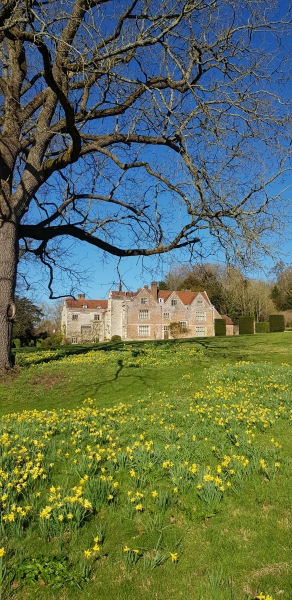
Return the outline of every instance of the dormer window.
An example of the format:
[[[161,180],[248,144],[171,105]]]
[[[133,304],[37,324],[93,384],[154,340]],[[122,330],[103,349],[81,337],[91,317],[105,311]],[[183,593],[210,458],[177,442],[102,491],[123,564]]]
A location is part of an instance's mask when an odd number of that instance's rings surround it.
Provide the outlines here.
[[[163,304],[164,303],[164,299],[163,298],[159,298],[159,303]]]
[[[85,304],[81,306],[83,307],[81,308],[83,308],[87,309],[88,307],[89,306]]]

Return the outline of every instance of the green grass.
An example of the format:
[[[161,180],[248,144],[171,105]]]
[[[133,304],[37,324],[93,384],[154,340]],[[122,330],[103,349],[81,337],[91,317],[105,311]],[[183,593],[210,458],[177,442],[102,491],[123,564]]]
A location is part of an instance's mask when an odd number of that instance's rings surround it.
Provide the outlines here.
[[[0,428],[0,503],[2,510],[0,549],[5,548],[3,564],[6,569],[2,598],[29,599],[41,597],[45,600],[62,599],[173,600],[182,596],[194,600],[252,600],[261,592],[268,597],[290,600],[292,596],[291,422],[292,410],[291,333],[165,342],[114,344],[84,348],[63,348],[54,353],[34,351],[17,353],[15,362],[28,365],[18,368],[18,374],[0,382],[2,421]]]

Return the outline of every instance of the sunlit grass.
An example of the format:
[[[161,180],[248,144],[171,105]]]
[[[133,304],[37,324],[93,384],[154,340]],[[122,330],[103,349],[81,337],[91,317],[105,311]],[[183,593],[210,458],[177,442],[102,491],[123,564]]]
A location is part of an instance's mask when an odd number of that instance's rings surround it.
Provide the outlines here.
[[[53,377],[69,369],[90,369],[90,380],[94,379],[94,368],[113,373],[122,364],[123,376],[134,370],[142,379],[153,368],[176,382],[168,392],[153,388],[141,394],[131,392],[121,402],[116,390],[117,378],[111,381],[111,397],[96,399],[85,394],[82,402],[71,407],[64,397],[60,408],[14,410],[2,417],[0,435],[0,464],[1,542],[5,572],[3,597],[36,598],[40,592],[44,598],[68,598],[173,599],[182,595],[190,599],[215,600],[267,598],[292,598],[291,569],[291,435],[292,411],[291,392],[292,374],[290,366],[242,362],[207,367],[202,377],[202,365],[207,353],[202,347],[173,346],[173,350],[148,344],[140,353],[133,347],[64,358],[56,362],[26,367],[26,377]]]

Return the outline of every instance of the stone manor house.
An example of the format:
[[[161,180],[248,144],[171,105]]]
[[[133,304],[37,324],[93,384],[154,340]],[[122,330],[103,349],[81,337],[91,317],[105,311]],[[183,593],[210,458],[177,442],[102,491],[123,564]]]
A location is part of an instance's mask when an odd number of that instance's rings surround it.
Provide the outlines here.
[[[108,300],[94,300],[86,299],[84,294],[79,294],[77,299],[65,298],[62,314],[62,330],[67,343],[83,343],[110,340],[113,335],[119,335],[123,340],[164,339],[171,338],[170,329],[170,323],[179,322],[182,328],[188,330],[182,337],[197,337],[214,336],[214,318],[222,318],[210,301],[206,292],[159,290],[156,282],[152,282],[150,288],[146,285],[135,292],[117,291],[109,291]],[[227,323],[227,335],[232,334],[230,328],[228,317],[224,317]]]

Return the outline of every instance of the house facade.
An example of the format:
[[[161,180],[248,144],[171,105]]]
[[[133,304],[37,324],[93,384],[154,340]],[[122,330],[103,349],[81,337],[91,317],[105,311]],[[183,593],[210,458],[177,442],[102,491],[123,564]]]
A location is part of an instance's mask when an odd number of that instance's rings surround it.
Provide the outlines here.
[[[182,333],[179,337],[207,337],[214,336],[214,318],[222,318],[211,303],[206,292],[159,290],[156,282],[152,282],[150,288],[146,285],[135,292],[110,291],[108,300],[87,300],[84,294],[79,294],[77,299],[67,298],[64,302],[62,317],[62,330],[67,343],[79,343],[103,341],[109,339],[114,335],[119,335],[122,340],[167,339],[172,337],[172,323],[179,323]]]

